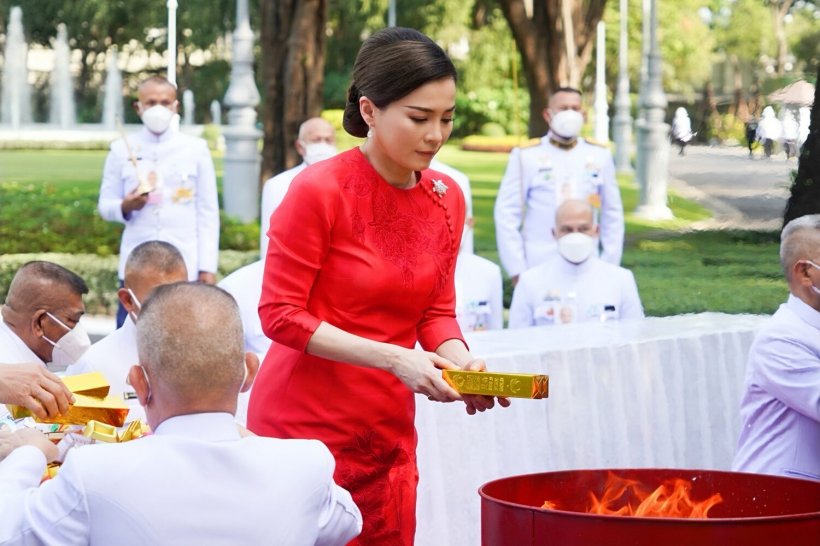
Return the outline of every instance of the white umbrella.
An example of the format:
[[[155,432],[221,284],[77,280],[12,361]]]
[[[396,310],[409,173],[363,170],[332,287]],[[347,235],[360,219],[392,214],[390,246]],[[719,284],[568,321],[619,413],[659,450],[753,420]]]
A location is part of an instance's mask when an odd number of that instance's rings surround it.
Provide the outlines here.
[[[768,95],[769,101],[800,106],[811,106],[814,100],[815,86],[804,80],[799,80],[780,89]]]

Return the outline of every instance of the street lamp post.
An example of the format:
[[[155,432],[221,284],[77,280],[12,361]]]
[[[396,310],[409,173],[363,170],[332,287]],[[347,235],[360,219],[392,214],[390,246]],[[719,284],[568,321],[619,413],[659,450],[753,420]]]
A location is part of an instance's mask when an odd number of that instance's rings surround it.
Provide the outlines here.
[[[650,41],[648,49],[646,94],[645,99],[645,116],[642,123],[637,127],[640,136],[638,152],[639,156],[637,175],[640,188],[640,204],[636,212],[640,216],[650,219],[672,219],[673,215],[667,204],[667,184],[670,143],[669,138],[670,126],[664,122],[668,103],[662,87],[661,60],[657,39],[657,0],[651,0],[650,13]]]
[[[176,39],[177,32],[176,27],[176,13],[178,5],[177,0],[167,0],[168,18],[168,27],[167,31],[168,55],[167,78],[169,82],[176,86],[176,61],[177,57],[176,52],[177,48]]]
[[[227,126],[222,129],[225,137],[226,150],[224,160],[224,208],[226,213],[246,223],[259,218],[259,181],[260,159],[258,143],[263,133],[256,128],[257,113],[256,108],[260,101],[260,96],[255,84],[253,69],[253,49],[254,37],[250,26],[248,12],[248,0],[237,0],[236,27],[233,34],[232,47],[232,66],[229,86],[224,99],[225,106],[229,109]]]
[[[606,98],[607,91],[605,79],[605,22],[599,21],[597,27],[596,64],[595,105],[595,139],[600,142],[608,142],[609,138],[608,133],[609,123],[607,97]]]
[[[627,8],[628,0],[620,0],[620,22],[619,71],[615,101],[616,110],[613,122],[613,134],[615,145],[615,165],[618,172],[628,173],[633,171],[630,157],[631,151],[632,130],[631,103],[629,95],[628,54],[627,25]]]

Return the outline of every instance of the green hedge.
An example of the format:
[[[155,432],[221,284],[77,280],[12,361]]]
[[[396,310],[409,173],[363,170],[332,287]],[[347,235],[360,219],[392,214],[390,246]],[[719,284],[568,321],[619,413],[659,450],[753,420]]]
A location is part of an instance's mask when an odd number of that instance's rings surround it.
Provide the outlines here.
[[[89,293],[84,299],[88,314],[111,315],[115,313],[117,305],[116,291],[118,287],[117,270],[118,259],[117,255],[100,256],[92,254],[44,253],[27,253],[25,254],[10,254],[0,255],[0,302],[4,301],[10,283],[17,269],[23,264],[33,260],[45,260],[60,264],[81,276],[89,287]],[[240,267],[258,259],[258,251],[242,251],[222,250],[219,256],[218,273],[221,278]]]
[[[0,182],[0,254],[56,252],[54,253],[85,253],[109,256],[118,253],[123,225],[103,220],[97,212],[98,186],[89,184],[21,183],[22,182]],[[220,249],[248,251],[258,249],[259,231],[258,221],[244,224],[221,213]]]

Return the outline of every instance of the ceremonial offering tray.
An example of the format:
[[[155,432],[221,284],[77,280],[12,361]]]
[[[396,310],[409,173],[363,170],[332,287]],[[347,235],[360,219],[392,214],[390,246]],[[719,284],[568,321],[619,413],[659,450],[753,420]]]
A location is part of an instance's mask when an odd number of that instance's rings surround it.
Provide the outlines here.
[[[450,386],[461,394],[468,394],[505,397],[537,399],[547,398],[549,393],[549,379],[548,375],[513,373],[481,372],[475,371],[453,370],[443,370],[443,376]]]

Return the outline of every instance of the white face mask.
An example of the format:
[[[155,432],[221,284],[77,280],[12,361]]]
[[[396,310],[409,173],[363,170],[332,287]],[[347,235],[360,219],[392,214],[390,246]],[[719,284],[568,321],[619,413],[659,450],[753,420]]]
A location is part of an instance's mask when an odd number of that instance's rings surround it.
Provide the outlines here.
[[[130,288],[126,287],[126,289],[131,297],[132,301],[136,306],[138,311],[142,310],[141,309],[141,303]],[[139,314],[133,312],[129,312],[129,316],[135,325]]]
[[[584,122],[582,114],[574,110],[563,110],[553,113],[551,117],[550,128],[553,133],[560,137],[567,139],[571,139],[576,138],[579,134]]]
[[[166,107],[161,105],[156,105],[142,111],[141,118],[144,124],[153,134],[163,134],[169,127],[174,115],[173,111]]]
[[[303,156],[304,162],[308,165],[310,165],[337,155],[337,148],[331,144],[323,142],[318,142],[316,143],[303,143],[305,150],[305,155]]]
[[[77,362],[91,345],[90,340],[82,324],[78,323],[73,329],[69,327],[49,312],[45,314],[68,331],[56,343],[43,335],[44,339],[53,346],[52,357],[51,361],[56,367],[61,368],[70,366]]]
[[[597,239],[583,233],[575,232],[563,236],[557,241],[559,253],[568,261],[574,264],[579,264],[587,260],[593,253],[597,246]]]

